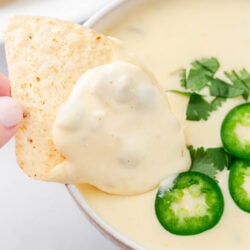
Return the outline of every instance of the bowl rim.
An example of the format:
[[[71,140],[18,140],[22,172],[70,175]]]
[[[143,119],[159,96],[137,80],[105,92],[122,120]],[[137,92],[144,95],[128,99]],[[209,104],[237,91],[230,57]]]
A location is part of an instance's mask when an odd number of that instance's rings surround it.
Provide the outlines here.
[[[111,226],[102,219],[91,207],[85,199],[80,193],[76,186],[72,184],[66,184],[65,186],[73,199],[92,225],[107,238],[117,245],[123,249],[130,250],[136,249],[137,250],[145,250],[145,248],[144,248],[133,241],[129,239],[124,236]]]
[[[80,193],[76,186],[72,184],[66,184],[65,186],[73,199],[82,212],[83,212],[92,225],[94,225],[97,229],[100,232],[107,238],[111,240],[115,244],[123,249],[130,250],[136,249],[137,250],[145,250],[145,248],[124,236],[111,226],[102,219],[91,207],[86,200]],[[102,8],[87,20],[83,25],[89,27],[93,27],[104,18],[113,11],[118,8],[123,8],[123,5],[128,4],[135,1],[129,0],[131,1],[125,0],[114,0]]]
[[[113,11],[117,8],[119,8],[124,4],[130,1],[126,0],[112,0],[111,2],[103,7],[89,18],[85,21],[83,25],[88,27],[92,27],[96,25],[97,23],[98,22],[108,14]]]

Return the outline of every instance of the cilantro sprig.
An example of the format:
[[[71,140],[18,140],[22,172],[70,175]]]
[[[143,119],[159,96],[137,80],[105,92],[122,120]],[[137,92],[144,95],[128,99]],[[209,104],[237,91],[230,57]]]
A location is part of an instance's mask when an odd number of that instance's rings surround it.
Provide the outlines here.
[[[233,157],[229,154],[221,147],[203,149],[205,148],[201,147],[194,149],[193,146],[188,147],[190,154],[192,162],[190,169],[190,171],[193,171],[200,172],[207,175],[216,180],[216,176],[219,171],[221,171],[226,168],[229,169],[233,159]]]
[[[189,100],[186,112],[186,119],[194,121],[207,120],[212,112],[218,109],[227,98],[231,98],[241,96],[246,100],[249,98],[250,90],[250,73],[245,69],[243,69],[237,73],[237,72],[233,70],[230,72],[224,72],[225,77],[226,81],[215,76],[220,67],[219,61],[214,57],[210,58],[204,58],[200,60],[196,60],[191,63],[191,67],[189,70],[185,69],[181,70],[180,78],[181,86],[185,88],[188,91],[175,91],[175,92],[189,96]],[[200,95],[200,91],[206,87],[209,89],[210,100],[207,100],[207,97],[201,94]]]

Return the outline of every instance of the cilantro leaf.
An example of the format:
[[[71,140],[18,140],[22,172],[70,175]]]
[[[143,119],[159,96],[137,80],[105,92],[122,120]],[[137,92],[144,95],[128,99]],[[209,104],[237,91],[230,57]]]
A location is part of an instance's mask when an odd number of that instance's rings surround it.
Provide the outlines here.
[[[186,80],[186,84],[184,86],[189,89],[193,91],[200,90],[206,86],[208,84],[210,77],[213,77],[219,67],[219,63],[217,59],[215,58],[204,58],[199,61],[197,60],[191,63],[192,66],[189,72],[188,76]]]
[[[214,179],[216,179],[216,174],[224,169],[229,167],[232,161],[232,156],[231,156],[222,148],[211,148],[205,149],[202,147],[195,149],[191,146],[188,148],[189,150],[192,162],[190,169],[190,171],[195,171],[200,172],[209,176]]]
[[[207,102],[202,96],[198,94],[192,93],[190,96],[189,101],[186,112],[186,118],[187,120],[198,121],[202,119],[205,120],[207,120],[211,111],[211,108],[210,103]]]
[[[220,66],[218,59],[214,57],[210,57],[212,58],[203,58],[200,60],[199,61],[195,61],[195,62],[191,64],[194,65],[198,65],[202,68],[211,73],[209,75],[213,76],[216,73]]]
[[[238,88],[242,90],[242,94],[241,94],[245,100],[247,100],[249,96],[249,88],[248,83],[245,83],[245,79],[241,77],[241,74],[237,74],[234,70],[230,72],[225,72],[225,74],[230,80],[236,88]],[[243,76],[246,77],[247,77],[248,74],[250,76],[248,72],[246,71],[245,71]]]
[[[187,88],[193,91],[200,90],[206,86],[209,81],[209,79],[207,73],[207,72],[202,69],[190,69],[189,74],[187,80]]]
[[[193,92],[190,96],[189,101],[186,112],[186,118],[187,120],[198,121],[202,119],[205,120],[207,120],[211,112],[217,110],[226,99],[224,98],[218,97],[214,98],[211,102],[209,102],[202,96],[198,94],[194,93]]]
[[[239,73],[240,74],[240,78],[241,78],[243,82],[244,80],[245,85],[249,88],[247,89],[250,89],[250,74],[246,69],[242,69]]]
[[[221,97],[217,97],[215,98],[214,98],[210,104],[211,104],[211,112],[217,110],[222,104],[222,103],[226,101],[226,98]]]
[[[230,98],[243,95],[245,92],[245,90],[243,86],[239,86],[237,87],[233,85],[231,85],[217,78],[215,78],[210,80],[209,88],[211,97],[212,96],[215,96],[227,98]]]

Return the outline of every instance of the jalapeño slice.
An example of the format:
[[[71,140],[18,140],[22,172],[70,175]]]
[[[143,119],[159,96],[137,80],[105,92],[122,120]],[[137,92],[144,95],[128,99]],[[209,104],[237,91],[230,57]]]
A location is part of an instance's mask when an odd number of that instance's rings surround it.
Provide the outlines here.
[[[155,201],[155,213],[161,225],[168,231],[177,235],[193,235],[201,233],[212,228],[219,222],[224,210],[224,199],[221,191],[216,181],[204,174],[196,172],[182,172],[172,182],[169,186],[164,181],[157,193]]]
[[[237,106],[230,111],[226,116],[222,124],[221,129],[221,137],[224,147],[228,152],[237,157],[246,159],[250,159],[250,104],[249,102]]]
[[[235,160],[231,166],[229,176],[229,190],[232,198],[239,208],[240,208],[244,211],[250,213],[250,160],[238,159],[236,160]]]

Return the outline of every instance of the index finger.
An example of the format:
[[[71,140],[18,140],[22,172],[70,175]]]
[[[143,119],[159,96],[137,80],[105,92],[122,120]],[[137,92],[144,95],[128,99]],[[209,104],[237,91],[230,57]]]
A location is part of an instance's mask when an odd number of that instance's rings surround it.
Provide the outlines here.
[[[10,96],[10,85],[9,81],[7,77],[0,73],[0,96]]]

